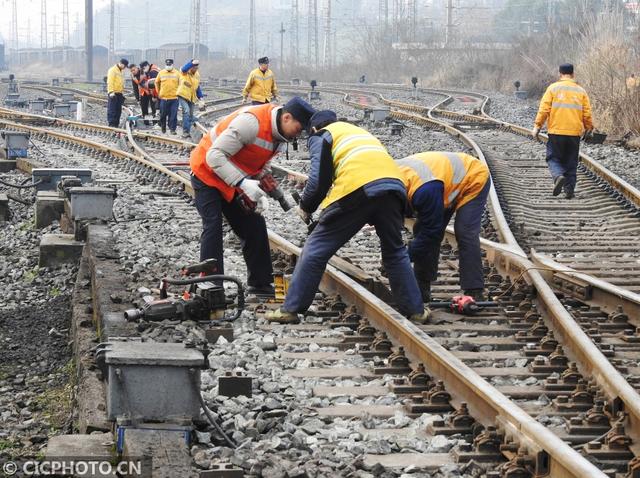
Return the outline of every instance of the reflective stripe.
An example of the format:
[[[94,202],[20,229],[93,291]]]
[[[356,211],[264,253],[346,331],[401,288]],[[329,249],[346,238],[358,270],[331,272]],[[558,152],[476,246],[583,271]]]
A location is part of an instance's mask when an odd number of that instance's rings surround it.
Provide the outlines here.
[[[354,141],[365,139],[370,140],[371,135],[367,134],[357,135],[347,136],[338,143],[334,145],[332,152],[334,157],[338,155],[344,147]]]
[[[446,152],[442,154],[444,154],[449,160],[451,164],[453,172],[452,183],[455,185],[459,184],[464,178],[466,174],[466,171],[463,160],[455,153]]]
[[[572,92],[585,93],[584,89],[578,86],[571,86],[559,85],[557,86],[552,88],[551,91],[555,93],[555,92],[560,91],[568,91]]]
[[[570,103],[565,103],[553,102],[552,104],[552,108],[558,108],[571,109],[582,110],[584,106]]]
[[[269,75],[271,76],[262,77],[264,76],[255,76],[252,78],[256,79],[263,80],[268,80],[274,77],[272,76],[274,75]]]
[[[426,183],[435,179],[432,171],[427,164],[423,161],[414,157],[410,156],[410,157],[397,161],[399,166],[405,166],[411,168],[417,174],[421,181]]]
[[[255,145],[273,152],[274,147],[273,143],[258,137],[257,136],[253,143]]]
[[[453,201],[458,195],[460,191],[459,190],[455,190],[451,192],[448,197],[447,200],[447,201],[450,205]]]
[[[365,152],[378,152],[387,153],[386,149],[382,146],[364,145],[355,148],[351,151],[340,161],[335,169],[334,176],[337,176],[340,169],[344,164],[346,162],[351,158],[356,155]]]

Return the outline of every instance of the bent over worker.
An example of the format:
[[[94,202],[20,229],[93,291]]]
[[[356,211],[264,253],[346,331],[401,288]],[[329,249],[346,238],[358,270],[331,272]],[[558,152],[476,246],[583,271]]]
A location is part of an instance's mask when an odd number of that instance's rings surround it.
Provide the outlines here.
[[[107,75],[107,89],[108,95],[107,112],[108,126],[113,127],[117,127],[119,126],[123,105],[125,100],[124,95],[124,76],[123,71],[129,64],[128,60],[123,58],[116,64],[109,69]]]
[[[251,98],[252,104],[261,104],[268,103],[279,95],[273,71],[269,67],[269,57],[263,57],[258,60],[259,67],[251,71],[249,75],[242,93],[243,99],[243,103]]]
[[[266,319],[273,322],[294,323],[298,321],[298,313],[304,313],[312,303],[326,265],[330,258],[367,223],[373,225],[381,242],[382,260],[387,273],[394,298],[401,312],[416,321],[425,322],[430,314],[424,307],[401,234],[406,193],[399,169],[380,141],[364,129],[337,119],[333,111],[326,110],[316,113],[311,120],[312,134],[307,142],[311,160],[311,170],[300,201],[298,212],[305,222],[320,205],[323,209],[318,224],[307,239],[293,275],[284,303],[281,308],[265,315]]]
[[[579,157],[580,136],[585,132],[589,135],[593,129],[591,109],[589,98],[585,90],[574,81],[574,68],[572,64],[563,64],[559,66],[560,79],[548,87],[541,101],[532,133],[533,137],[537,139],[544,122],[548,122],[548,137],[546,158],[553,181],[553,195],[557,197],[564,188],[566,199],[574,198]]]
[[[254,203],[266,201],[266,193],[261,189],[259,180],[253,178],[261,173],[271,158],[279,152],[280,146],[297,137],[307,125],[315,109],[299,97],[295,97],[283,106],[272,105],[248,106],[237,110],[221,120],[205,135],[191,154],[192,185],[195,192],[195,203],[203,224],[200,259],[216,258],[218,265],[218,273],[224,274],[222,220],[223,215],[241,241],[243,254],[248,270],[248,293],[273,295],[272,277],[273,273],[265,219],[255,211],[248,211],[245,206],[244,195]]]
[[[431,301],[430,285],[437,277],[440,246],[447,226],[455,211],[454,229],[459,252],[459,265],[460,285],[464,292],[478,300],[482,299],[484,284],[480,244],[481,220],[491,185],[488,167],[478,159],[463,153],[441,152],[422,152],[397,161],[406,187],[410,206],[417,216],[414,228],[414,238],[409,245],[409,254],[414,266],[415,275],[424,301]]]

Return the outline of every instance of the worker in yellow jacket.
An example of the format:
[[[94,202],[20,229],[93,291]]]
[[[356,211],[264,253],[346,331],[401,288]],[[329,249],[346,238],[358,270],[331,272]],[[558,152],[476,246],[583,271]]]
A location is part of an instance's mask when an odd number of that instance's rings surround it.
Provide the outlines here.
[[[253,105],[269,103],[273,98],[277,99],[278,91],[273,71],[269,69],[269,57],[263,57],[258,60],[259,67],[251,71],[248,78],[242,93],[244,103],[250,98]]]
[[[200,86],[199,60],[195,59],[191,59],[186,64],[181,67],[181,72],[180,81],[177,92],[180,109],[182,110],[183,130],[183,138],[189,138],[191,126],[195,123],[195,106],[197,102],[203,105],[202,101],[203,95]]]
[[[123,58],[120,61],[109,69],[107,75],[107,90],[108,94],[107,113],[108,125],[112,127],[118,127],[120,122],[122,107],[124,103],[124,77],[123,70],[128,67],[129,63],[127,59]]]
[[[174,67],[174,63],[173,59],[165,59],[165,68],[159,72],[155,80],[155,86],[160,102],[160,118],[159,120],[162,132],[166,134],[166,127],[168,122],[170,133],[176,135],[178,106],[178,97],[177,93],[180,81],[180,73]]]
[[[400,311],[414,321],[426,322],[430,313],[424,306],[410,263],[408,253],[402,239],[403,217],[406,194],[399,169],[381,142],[366,130],[351,124],[337,120],[336,113],[325,109],[314,114],[310,120],[311,135],[308,141],[311,169],[297,212],[305,222],[309,224],[311,214],[320,206],[322,210],[317,225],[306,241],[281,308],[265,315],[266,319],[273,322],[294,323],[298,321],[298,313],[304,313],[312,303],[325,268],[330,258],[366,224],[373,225],[381,242],[382,259],[395,301]]]
[[[430,285],[437,277],[440,246],[447,226],[455,211],[454,229],[459,253],[459,265],[460,285],[465,294],[473,297],[477,300],[483,300],[484,278],[482,266],[480,243],[481,220],[491,185],[488,166],[469,154],[449,152],[423,152],[401,159],[398,163],[407,192],[409,204],[417,219],[414,226],[414,239],[409,245],[409,256],[414,265],[414,271],[424,302],[431,301]]]
[[[547,121],[548,136],[546,160],[553,179],[553,195],[557,197],[564,188],[566,198],[571,200],[575,195],[575,191],[579,153],[580,139],[583,133],[590,134],[593,129],[591,109],[589,98],[585,90],[574,81],[574,68],[572,64],[563,64],[559,66],[560,79],[548,87],[541,101],[532,132],[533,137],[537,139],[541,128]]]

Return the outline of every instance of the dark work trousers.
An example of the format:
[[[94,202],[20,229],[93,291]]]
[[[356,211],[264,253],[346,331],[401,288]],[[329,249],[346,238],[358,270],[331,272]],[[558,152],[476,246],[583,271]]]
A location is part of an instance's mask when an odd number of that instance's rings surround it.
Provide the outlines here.
[[[119,127],[122,110],[122,107],[124,103],[124,97],[122,93],[117,93],[113,96],[108,96],[107,111],[108,126],[113,127]]]
[[[142,112],[143,116],[147,116],[149,113],[149,106],[151,107],[152,115],[155,116],[156,114],[156,102],[154,97],[151,95],[144,94],[146,95],[141,95],[140,102]]]
[[[265,102],[253,100],[252,103],[252,105],[261,105],[269,103],[269,101],[267,100],[263,101]]]
[[[335,204],[326,209],[320,217],[319,223],[307,239],[293,275],[282,309],[283,311],[304,313],[312,303],[327,263],[331,257],[367,223],[373,225],[381,242],[382,261],[388,276],[394,299],[402,313],[409,315],[423,313],[424,307],[419,289],[413,275],[407,250],[402,239],[404,200],[396,193],[389,192],[373,198],[366,198],[360,205],[343,210],[329,211]]]
[[[162,129],[166,129],[167,123],[170,130],[172,131],[176,131],[177,125],[178,103],[178,99],[176,98],[174,99],[160,100],[160,117],[159,122]]]
[[[546,160],[554,182],[557,177],[561,176],[565,177],[564,191],[567,193],[573,193],[575,189],[577,176],[577,167],[579,159],[580,136],[573,136],[548,134],[549,139],[546,146]]]
[[[455,213],[454,229],[459,253],[459,264],[460,286],[462,290],[477,289],[484,289],[484,281],[480,243],[481,220],[491,185],[491,180],[490,177],[478,195],[458,209]],[[419,283],[430,283],[437,280],[440,246],[445,233],[445,229],[454,213],[454,206],[444,210],[443,227],[438,242],[419,259],[414,260],[414,269],[416,277]],[[417,220],[414,226],[414,236],[420,229],[421,223]]]
[[[248,270],[247,285],[256,287],[269,286],[272,282],[273,271],[265,219],[260,215],[255,213],[246,213],[234,202],[229,203],[223,199],[218,189],[208,186],[192,174],[191,180],[195,193],[195,205],[202,218],[203,230],[201,236],[201,242],[200,261],[215,257],[218,262],[218,274],[224,274],[223,226],[222,221],[224,216],[234,232],[240,239],[244,258]]]

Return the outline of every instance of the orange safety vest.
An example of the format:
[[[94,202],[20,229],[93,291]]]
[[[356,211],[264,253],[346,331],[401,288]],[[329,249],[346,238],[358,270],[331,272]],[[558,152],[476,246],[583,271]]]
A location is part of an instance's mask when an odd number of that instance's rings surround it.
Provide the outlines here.
[[[235,188],[224,182],[211,168],[206,161],[206,155],[215,138],[221,135],[238,115],[246,112],[254,115],[258,119],[259,127],[257,136],[253,143],[246,145],[228,159],[232,162],[249,176],[253,176],[259,173],[265,165],[278,151],[277,145],[274,143],[272,127],[272,112],[277,106],[272,103],[240,109],[235,111],[218,122],[211,133],[205,135],[191,153],[190,158],[190,166],[194,175],[204,183],[219,190],[225,200],[229,202],[234,198]],[[213,133],[215,137],[211,138]]]
[[[155,71],[156,73],[160,72],[159,68],[155,65],[151,65],[148,73],[146,74],[142,73],[139,85],[139,91],[142,96],[149,95],[157,97],[157,91],[154,86],[154,88],[149,88],[149,81],[155,80],[155,78],[151,78],[147,75],[152,71]],[[148,86],[142,86],[142,82],[143,83]]]

